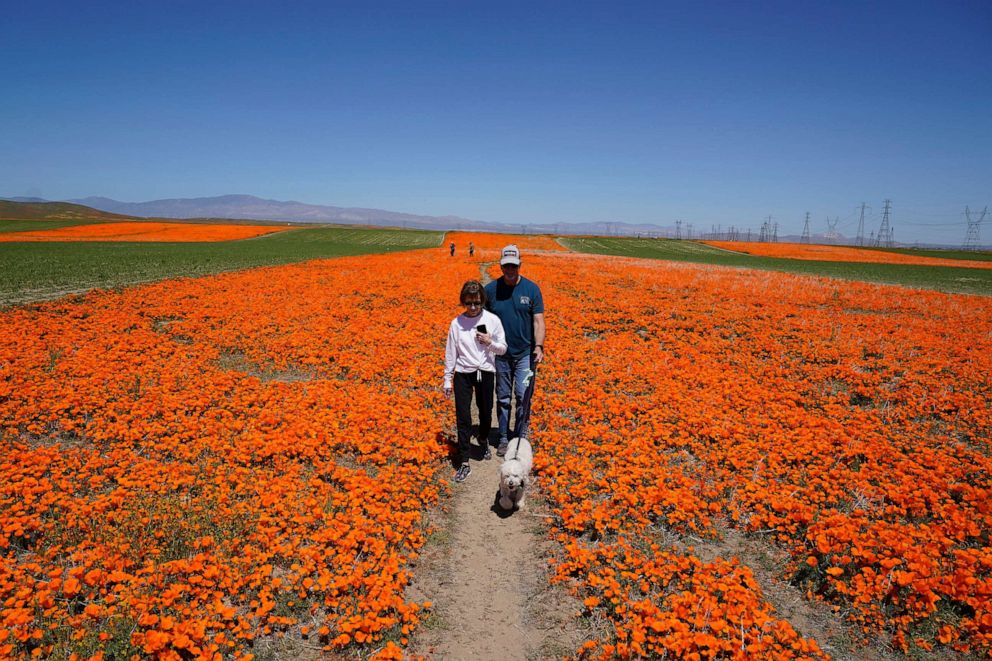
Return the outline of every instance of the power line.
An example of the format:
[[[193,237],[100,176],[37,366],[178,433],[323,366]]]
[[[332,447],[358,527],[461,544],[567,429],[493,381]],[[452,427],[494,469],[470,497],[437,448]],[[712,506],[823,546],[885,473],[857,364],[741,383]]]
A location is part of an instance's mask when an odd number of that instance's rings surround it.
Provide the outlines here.
[[[964,221],[941,223],[916,223],[903,220],[901,222],[906,225],[917,227],[950,227],[966,225],[968,223]]]

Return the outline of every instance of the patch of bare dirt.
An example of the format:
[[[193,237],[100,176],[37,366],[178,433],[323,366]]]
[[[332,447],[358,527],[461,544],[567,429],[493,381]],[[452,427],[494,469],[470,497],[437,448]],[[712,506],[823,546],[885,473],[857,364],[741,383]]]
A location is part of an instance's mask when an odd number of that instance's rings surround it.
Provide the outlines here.
[[[306,382],[314,380],[316,376],[313,372],[294,368],[282,369],[277,369],[272,366],[266,366],[258,365],[249,360],[245,354],[235,351],[226,351],[219,356],[218,363],[221,369],[240,372],[257,378],[264,382],[276,381],[286,383]]]

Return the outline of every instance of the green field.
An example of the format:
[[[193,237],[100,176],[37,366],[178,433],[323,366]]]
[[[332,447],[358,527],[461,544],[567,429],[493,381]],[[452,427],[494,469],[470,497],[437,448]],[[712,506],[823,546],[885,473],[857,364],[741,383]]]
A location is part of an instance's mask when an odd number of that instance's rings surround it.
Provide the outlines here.
[[[992,252],[982,251],[948,250],[926,249],[913,249],[894,248],[885,250],[889,252],[928,257],[977,261],[992,261]]]
[[[91,224],[94,221],[80,220],[12,220],[0,219],[0,233],[47,230],[76,225]]]
[[[579,252],[711,264],[724,266],[770,270],[851,280],[857,280],[958,293],[992,295],[992,269],[933,266],[811,261],[762,257],[731,252],[695,242],[664,239],[643,239],[612,237],[571,237],[558,239],[562,245]],[[922,251],[902,249],[895,252],[917,255],[980,260],[992,259],[990,253],[975,253],[960,251]]]
[[[364,229],[330,226],[294,229],[246,240],[209,243],[49,242],[0,243],[0,306],[52,298],[93,288],[111,288],[174,277],[188,277],[261,266],[292,263],[313,259],[434,247],[440,245],[442,233],[410,230]],[[38,228],[49,223],[79,224],[71,221],[1,221],[5,230],[11,224],[29,222],[27,229]]]

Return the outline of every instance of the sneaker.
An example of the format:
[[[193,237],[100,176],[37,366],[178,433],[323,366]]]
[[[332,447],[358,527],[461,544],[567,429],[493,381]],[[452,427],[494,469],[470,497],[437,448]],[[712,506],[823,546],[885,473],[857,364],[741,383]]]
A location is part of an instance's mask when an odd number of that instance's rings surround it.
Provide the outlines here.
[[[485,460],[491,460],[493,455],[491,449],[487,443],[484,453],[483,458]]]
[[[468,463],[463,463],[458,469],[456,473],[454,478],[455,482],[462,482],[469,477],[471,473],[471,469]]]
[[[496,453],[498,457],[504,457],[508,449],[509,441],[507,440],[501,440],[497,449]]]

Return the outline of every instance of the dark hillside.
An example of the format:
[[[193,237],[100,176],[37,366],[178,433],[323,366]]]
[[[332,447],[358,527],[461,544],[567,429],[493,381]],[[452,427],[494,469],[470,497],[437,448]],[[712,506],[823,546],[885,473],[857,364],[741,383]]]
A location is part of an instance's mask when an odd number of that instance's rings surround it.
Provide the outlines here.
[[[132,217],[102,211],[78,204],[63,202],[21,202],[5,200],[0,200],[0,219],[15,220],[91,220],[111,221],[133,220]]]

